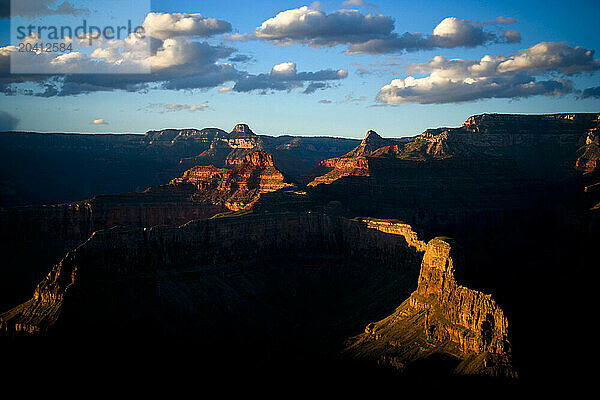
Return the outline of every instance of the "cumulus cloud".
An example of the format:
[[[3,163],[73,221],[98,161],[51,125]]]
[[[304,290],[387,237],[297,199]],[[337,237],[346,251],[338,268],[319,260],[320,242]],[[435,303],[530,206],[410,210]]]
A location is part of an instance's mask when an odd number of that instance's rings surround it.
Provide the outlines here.
[[[69,53],[26,53],[22,67],[26,70],[29,65],[42,69],[46,74],[36,74],[34,70],[27,74],[9,74],[11,55],[18,50],[15,46],[0,47],[0,92],[10,95],[18,93],[44,97],[77,95],[101,91],[120,90],[134,92],[155,89],[175,90],[216,88],[229,83],[229,90],[247,92],[255,90],[288,90],[303,87],[306,94],[329,86],[332,81],[343,79],[348,75],[346,70],[322,70],[314,72],[298,72],[294,63],[277,64],[269,73],[253,75],[239,69],[232,63],[249,61],[251,57],[241,54],[235,54],[237,50],[223,44],[213,44],[197,39],[201,36],[211,36],[231,29],[229,23],[204,17],[199,14],[171,14],[153,13],[148,15],[144,24],[154,36],[141,39],[133,34],[122,40],[99,40],[94,43],[95,48],[84,51],[73,51]],[[85,38],[68,39],[72,42],[86,42]],[[20,85],[26,82],[32,82],[38,85]],[[24,38],[32,41],[37,38]]]
[[[193,14],[181,13],[162,13],[152,12],[147,15],[142,25],[145,29],[145,33],[157,39],[165,39],[179,36],[198,37],[209,37],[214,35],[226,33],[231,31],[231,25],[229,22],[205,17],[201,14],[197,13]]]
[[[10,54],[16,51],[15,46],[0,47],[0,90],[6,94],[14,94],[16,90],[15,85],[28,81],[38,82],[41,92],[30,93],[40,96],[61,96],[114,90],[138,91],[152,88],[161,89],[204,89],[216,87],[226,82],[236,80],[244,74],[226,61],[236,50],[226,46],[194,41],[187,37],[174,37],[161,40],[155,39],[150,57],[141,50],[140,45],[132,39],[112,41],[102,48],[97,48],[90,54],[76,51],[62,54],[51,53],[29,54],[39,66],[43,64],[48,72],[68,72],[57,76],[47,75],[9,74],[10,66]],[[128,66],[139,67],[136,63],[143,63],[147,66],[149,73],[114,73],[125,71]]]
[[[98,125],[108,125],[108,122],[104,120],[106,119],[101,118],[97,119],[93,119],[95,120],[91,121],[91,124]]]
[[[17,118],[10,114],[4,111],[0,111],[0,131],[9,131],[14,130],[17,126],[19,121]]]
[[[500,34],[484,30],[483,24],[472,21],[458,19],[454,17],[449,17],[441,21],[434,29],[431,35],[426,35],[419,33],[411,33],[407,32],[401,35],[392,33],[384,37],[376,38],[357,43],[351,44],[347,50],[347,54],[361,54],[365,53],[374,55],[397,52],[408,52],[441,48],[475,47],[493,43],[514,43],[520,41],[520,34],[515,30],[504,32]]]
[[[561,73],[569,75],[587,71],[597,71],[600,67],[600,60],[594,58],[594,51],[579,47],[571,47],[563,42],[541,42],[527,49],[519,50],[518,55],[509,58],[501,63],[498,67],[499,72],[540,71],[551,70],[555,70]]]
[[[410,76],[403,79],[395,79],[380,89],[376,99],[382,103],[393,104],[414,102],[422,104],[464,102],[487,98],[518,98],[538,95],[555,96],[565,95],[574,91],[572,82],[561,77],[580,73],[597,71],[600,67],[600,60],[593,58],[593,51],[577,47],[570,47],[564,43],[554,42],[543,42],[529,48],[520,50],[518,54],[507,57],[503,56],[485,56],[479,60],[446,59],[440,56],[435,57],[425,64],[416,64],[409,67],[408,71],[428,75],[421,78]]]
[[[381,15],[362,14],[356,10],[341,10],[328,14],[322,11],[305,6],[297,9],[286,10],[269,19],[256,28],[254,34],[256,38],[282,45],[287,45],[297,43],[307,44],[313,47],[336,46],[334,45],[362,42],[366,40],[390,34],[394,28],[394,22],[392,18]]]
[[[347,70],[342,69],[336,70],[322,70],[314,72],[298,72],[295,62],[284,62],[274,66],[269,74],[250,75],[246,75],[235,84],[233,90],[239,92],[259,91],[265,93],[270,90],[290,90],[305,87],[304,94],[312,93],[319,89],[323,89],[328,87],[332,81],[338,81],[346,78],[348,74]]]
[[[373,54],[398,53],[439,48],[472,47],[493,43],[514,43],[520,41],[520,34],[516,31],[500,31],[494,32],[484,29],[487,25],[499,25],[517,22],[512,18],[499,17],[493,21],[485,23],[458,19],[454,17],[445,18],[434,29],[432,34],[410,33],[399,34],[394,32],[394,19],[380,14],[368,14],[364,15],[357,10],[342,9],[329,14],[317,9],[304,6],[296,9],[286,10],[263,22],[254,32],[254,38],[280,45],[305,44],[315,48],[348,45],[347,54]],[[364,1],[349,0],[346,5],[367,5]]]

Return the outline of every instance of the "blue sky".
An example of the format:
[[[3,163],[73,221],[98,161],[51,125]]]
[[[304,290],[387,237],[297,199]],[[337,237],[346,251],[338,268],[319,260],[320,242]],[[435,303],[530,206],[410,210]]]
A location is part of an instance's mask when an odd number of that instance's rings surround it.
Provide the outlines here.
[[[198,14],[230,23],[230,32],[191,37],[194,42],[206,42],[212,48],[229,48],[232,53],[214,62],[233,64],[232,71],[238,78],[199,88],[173,89],[169,86],[128,91],[119,88],[42,97],[29,94],[23,90],[0,95],[0,111],[11,116],[13,129],[48,132],[88,132],[141,133],[151,129],[220,127],[228,130],[239,122],[248,123],[255,132],[263,134],[326,135],[359,138],[370,128],[387,137],[415,135],[430,127],[459,125],[470,115],[487,112],[518,113],[600,112],[599,95],[582,96],[583,90],[600,87],[599,54],[585,57],[579,52],[556,63],[554,57],[579,47],[588,50],[600,50],[598,19],[600,3],[591,1],[418,1],[357,1],[342,7],[342,1],[321,1],[319,6],[312,4],[313,9],[326,16],[344,8],[358,10],[361,16],[372,14],[393,19],[394,27],[390,43],[405,32],[420,33],[432,43],[432,31],[446,18],[453,17],[468,24],[476,32],[486,32],[492,38],[477,45],[426,44],[418,50],[397,49],[379,54],[345,54],[358,39],[345,39],[339,36],[353,34],[347,29],[337,35],[301,39],[281,36],[274,40],[257,35],[253,40],[231,40],[231,34],[254,34],[256,28],[282,11],[311,6],[311,2],[285,1],[152,1],[152,12]],[[449,79],[461,81],[443,90],[429,84],[435,75],[455,65],[453,59],[479,61],[486,55],[506,58],[513,63],[510,71],[484,77],[486,81],[495,80],[502,86],[501,91],[485,86],[475,91],[471,77],[454,71]],[[275,65],[292,66],[283,63],[294,63],[294,79],[299,79],[303,72],[320,72],[323,80],[297,80],[283,90],[263,86],[247,91],[241,90],[240,76],[252,76],[247,84],[271,85],[270,74]],[[523,51],[544,42],[562,43],[544,51],[533,64],[529,55],[513,60]],[[6,18],[0,21],[1,47],[10,45],[10,21]],[[531,78],[540,86],[534,90],[513,87],[524,82],[522,77]],[[405,80],[409,75],[421,80],[422,88],[404,87]],[[446,60],[435,68],[422,66],[436,56],[441,56]],[[520,33],[520,41],[505,40],[503,33],[509,30]],[[516,22],[491,24],[497,17],[514,18]],[[312,82],[321,86],[307,95],[305,90]],[[244,55],[249,61],[235,62],[229,61],[237,55]],[[319,40],[320,46],[310,46],[309,40]],[[17,82],[11,87],[28,87]],[[403,82],[391,85],[395,79]]]

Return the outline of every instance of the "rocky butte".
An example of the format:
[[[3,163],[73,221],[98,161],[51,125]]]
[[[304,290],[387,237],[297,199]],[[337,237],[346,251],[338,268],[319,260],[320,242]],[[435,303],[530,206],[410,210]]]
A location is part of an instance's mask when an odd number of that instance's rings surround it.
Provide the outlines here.
[[[448,240],[443,238],[434,238],[425,247],[417,289],[396,310],[393,314],[380,321],[368,324],[364,333],[348,340],[345,352],[353,357],[367,359],[402,370],[407,365],[420,359],[443,354],[456,358],[454,373],[488,374],[515,377],[517,376],[511,365],[510,346],[508,339],[508,322],[502,310],[492,297],[457,284],[454,275],[454,264],[451,255],[452,247]]]

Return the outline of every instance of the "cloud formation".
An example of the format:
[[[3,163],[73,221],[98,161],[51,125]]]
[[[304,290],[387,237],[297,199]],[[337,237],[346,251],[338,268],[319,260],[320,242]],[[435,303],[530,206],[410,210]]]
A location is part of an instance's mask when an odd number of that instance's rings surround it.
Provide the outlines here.
[[[431,35],[407,32],[401,35],[394,32],[394,20],[390,17],[379,14],[362,14],[357,10],[348,10],[344,9],[328,14],[318,9],[305,6],[296,9],[286,10],[267,20],[254,30],[254,38],[280,45],[305,44],[315,48],[348,45],[347,54],[372,54],[399,53],[440,48],[473,47],[494,43],[515,43],[521,40],[519,32],[513,30],[495,32],[484,30],[484,26],[511,24],[517,21],[513,18],[499,17],[495,20],[482,23],[474,21],[460,20],[454,17],[445,18],[434,29]],[[354,5],[367,4],[361,1],[350,0]],[[244,34],[239,37],[248,38]]]
[[[594,52],[580,47],[572,47],[560,42],[542,42],[508,57],[502,56],[485,56],[479,60],[446,59],[440,56],[435,57],[425,64],[416,64],[409,67],[410,72],[428,75],[421,78],[410,76],[403,79],[395,79],[381,88],[377,96],[378,101],[385,104],[416,103],[426,104],[464,102],[488,98],[518,98],[538,95],[559,96],[574,92],[572,82],[563,77],[567,76],[600,70],[600,60],[593,57]]]
[[[258,91],[264,94],[271,90],[282,91],[305,87],[303,93],[308,94],[315,92],[317,90],[329,87],[332,81],[338,81],[346,78],[348,74],[347,70],[342,69],[336,70],[322,70],[314,72],[297,72],[296,64],[292,62],[285,62],[274,66],[269,74],[250,75],[246,75],[238,81],[232,89],[237,92],[243,92]]]
[[[230,22],[205,17],[201,14],[197,13],[192,14],[180,13],[162,13],[152,12],[147,15],[143,23],[146,34],[158,39],[165,39],[179,36],[198,37],[208,37],[229,32],[232,28]]]
[[[315,47],[334,46],[340,44],[356,43],[382,36],[389,35],[394,28],[394,22],[392,18],[381,15],[362,14],[356,10],[341,10],[328,14],[322,11],[305,6],[297,9],[286,10],[269,19],[256,28],[254,34],[256,38],[282,45],[286,45],[298,43],[305,44]]]
[[[17,51],[17,46],[0,47],[0,92],[8,95],[23,94],[45,97],[77,95],[101,91],[120,90],[134,92],[154,89],[175,90],[216,88],[230,82],[235,83],[224,87],[239,92],[278,90],[289,90],[302,87],[307,94],[330,86],[331,81],[343,79],[347,76],[347,70],[322,70],[314,72],[298,72],[294,63],[284,63],[274,66],[270,73],[252,75],[239,69],[231,63],[248,61],[250,57],[236,53],[237,49],[221,44],[212,44],[206,41],[199,41],[197,37],[214,35],[231,30],[230,23],[203,17],[199,14],[173,14],[151,13],[146,18],[144,23],[151,35],[141,40],[133,34],[123,40],[109,40],[99,39],[94,42],[95,48],[85,51],[75,51],[68,53],[28,53],[23,66],[32,65],[49,73],[45,74],[9,74],[11,54]],[[87,43],[86,38],[64,38],[71,43]],[[37,82],[37,89],[24,88],[20,84],[26,82]],[[25,41],[36,41],[38,37],[26,37]],[[121,73],[141,70],[149,73]]]
[[[407,32],[403,34],[391,33],[384,37],[372,39],[350,45],[346,54],[368,54],[375,55],[380,54],[409,52],[442,48],[475,47],[495,43],[513,43],[520,42],[521,38],[519,32],[513,30],[505,31],[500,34],[484,30],[484,24],[466,20],[460,20],[454,17],[448,17],[441,21],[434,29],[431,35]]]

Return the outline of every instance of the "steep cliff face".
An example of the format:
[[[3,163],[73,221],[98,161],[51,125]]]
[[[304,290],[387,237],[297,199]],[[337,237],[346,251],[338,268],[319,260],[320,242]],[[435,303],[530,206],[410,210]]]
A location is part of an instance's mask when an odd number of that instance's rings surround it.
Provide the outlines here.
[[[358,145],[359,140],[327,137],[278,136],[256,135],[244,124],[239,124],[242,128],[235,128],[230,132],[216,128],[194,129],[168,129],[157,131],[149,131],[145,134],[68,134],[54,133],[0,132],[0,207],[65,203],[86,199],[99,194],[114,194],[137,191],[163,184],[179,176],[186,170],[196,165],[214,165],[218,167],[231,167],[242,162],[245,156],[252,150],[263,150],[273,154],[278,167],[289,176],[298,177],[316,167],[321,160],[342,155]]]
[[[579,150],[581,154],[576,162],[576,170],[583,172],[584,190],[587,204],[594,213],[600,210],[600,115],[595,120],[595,125],[588,130],[585,143]]]
[[[230,133],[220,131],[215,133],[206,141],[200,141],[206,143],[206,147],[196,155],[181,159],[180,166],[188,168],[198,165],[214,165],[220,167],[231,167],[242,164],[246,156],[253,151],[266,151],[273,155],[279,167],[287,174],[292,177],[298,177],[312,169],[322,160],[332,154],[337,156],[356,146],[357,140],[319,137],[301,137],[285,136],[275,137],[255,134],[247,124],[237,124]],[[191,142],[196,144],[197,138],[185,136],[177,136],[172,145],[176,145],[178,139],[186,143]]]
[[[152,291],[159,285],[166,292],[173,279],[179,286],[171,295],[177,297],[186,291],[183,286],[214,277],[236,275],[244,271],[258,274],[269,280],[281,275],[280,282],[274,281],[275,289],[297,275],[296,267],[314,273],[316,269],[340,277],[338,282],[318,288],[328,293],[327,301],[333,301],[347,278],[362,280],[358,275],[363,266],[372,277],[366,279],[392,279],[394,296],[406,296],[414,286],[422,246],[411,226],[395,221],[350,220],[318,214],[289,214],[251,215],[240,217],[194,221],[180,227],[163,226],[146,229],[119,227],[96,232],[85,242],[67,254],[37,286],[32,299],[0,316],[0,327],[6,332],[38,333],[46,331],[64,317],[63,323],[73,329],[104,329],[101,324],[110,323],[109,330],[121,330],[119,323],[129,316],[117,310],[104,309],[115,288],[129,283],[148,285]],[[207,317],[197,315],[205,308],[204,301],[226,303],[231,299],[216,297],[204,298],[208,293],[201,291],[189,293],[198,308],[195,312],[186,301],[176,305],[174,312],[184,319],[182,329],[192,319],[199,318],[204,321]],[[354,310],[347,310],[335,321],[327,317],[334,325],[348,318],[353,325],[360,307],[373,307],[373,299],[357,298],[350,291],[339,305],[365,303]],[[162,309],[146,309],[158,295],[155,290],[147,299],[132,299],[130,293],[123,296],[134,303],[127,307],[140,307],[133,312],[153,314],[155,319],[169,319]],[[369,296],[380,297],[382,288],[374,288],[363,280],[359,292],[374,290]],[[257,301],[249,307],[260,307],[260,303],[276,300],[265,297],[260,299],[242,298],[242,302]],[[239,321],[224,321],[224,315],[211,321],[211,329],[218,329],[218,323],[235,324]],[[269,308],[261,318],[270,319],[281,314]],[[263,274],[270,266],[284,269],[272,276]],[[286,294],[296,296],[302,289],[302,281],[299,277],[294,292]],[[108,321],[100,321],[99,313],[92,313],[92,309],[107,315]],[[274,307],[285,307],[285,301],[275,302]],[[261,331],[262,327],[257,323],[251,329]],[[333,273],[339,267],[341,275]],[[148,327],[138,326],[143,332]],[[240,289],[253,291],[247,286]]]
[[[180,178],[173,180],[170,184],[171,186],[192,185],[196,187],[197,191],[193,196],[194,200],[210,201],[215,204],[220,204],[229,210],[234,211],[242,210],[252,206],[258,199],[262,193],[272,192],[283,188],[292,186],[274,165],[272,155],[268,153],[259,151],[253,151],[248,154],[238,166],[230,170],[216,168],[212,166],[197,166],[189,170]]]
[[[383,343],[385,348],[413,355],[402,359],[407,365],[431,353],[444,354],[463,361],[457,372],[472,374],[487,373],[507,374],[509,366],[506,317],[490,297],[457,285],[453,276],[453,266],[448,243],[437,239],[425,244],[407,224],[392,220],[335,218],[317,214],[278,214],[196,221],[181,227],[157,227],[149,229],[119,228],[96,232],[88,241],[66,255],[36,288],[32,299],[0,316],[0,329],[8,333],[42,334],[60,329],[61,334],[92,334],[99,331],[108,336],[126,334],[131,327],[125,322],[133,315],[145,315],[152,325],[171,323],[166,329],[186,329],[188,336],[226,336],[228,340],[238,341],[254,332],[257,336],[274,335],[286,343],[287,328],[296,332],[281,351],[289,357],[296,349],[326,341],[334,352],[337,347],[326,338],[334,332],[333,340],[341,340],[370,316],[381,312],[393,299],[406,299],[415,287],[419,262],[421,267],[417,288],[392,317],[367,327],[367,332],[350,348],[364,350],[367,343],[369,358],[384,358],[391,354],[374,347],[373,343]],[[272,280],[274,289],[256,291],[254,278],[245,278],[240,288],[235,278],[224,278],[228,288],[241,291],[225,295],[210,287],[213,277],[237,276],[241,273],[245,277],[259,276],[259,287]],[[388,343],[399,335],[418,337],[427,351],[419,350],[411,341]],[[228,315],[237,307],[249,307],[249,321],[240,315],[233,322]],[[321,278],[307,291],[307,278],[317,272]],[[490,355],[507,370],[498,369],[500,364],[490,365]],[[213,304],[227,303],[226,313]],[[233,334],[225,328],[230,325],[240,327]],[[148,328],[139,321],[135,328],[143,331]],[[140,300],[134,293],[141,291],[148,296]],[[405,325],[402,320],[416,320],[419,324]],[[288,327],[285,316],[291,314],[293,322]],[[109,307],[118,298],[121,307]],[[290,284],[290,292],[281,291]]]
[[[272,156],[266,152],[250,152],[241,164],[231,169],[217,168],[213,166],[197,166],[185,172],[181,178],[176,178],[168,184],[149,188],[142,192],[117,195],[101,195],[85,201],[60,205],[15,208],[1,211],[0,216],[3,228],[0,232],[7,239],[20,236],[38,239],[85,240],[94,231],[121,225],[148,227],[167,224],[180,225],[195,219],[209,218],[218,213],[228,211],[238,211],[252,206],[262,194],[292,186],[274,165]]]
[[[368,177],[372,174],[369,165],[369,161],[368,157],[358,156],[357,157],[347,158],[338,158],[326,160],[321,163],[320,167],[324,169],[329,169],[330,171],[320,176],[315,177],[312,181],[308,183],[308,186],[316,186],[320,184],[329,184],[334,182],[341,178],[357,176],[362,177]]]
[[[454,266],[451,254],[452,249],[447,240],[436,238],[427,243],[416,291],[396,309],[395,313],[380,321],[368,324],[364,333],[349,340],[345,352],[353,357],[375,361],[382,365],[388,365],[400,370],[407,368],[416,361],[443,355],[448,356],[455,373],[478,374],[486,374],[512,377],[517,376],[511,367],[510,346],[508,340],[508,322],[502,310],[490,296],[457,284],[454,275]]]
[[[220,132],[213,137],[208,148],[196,156],[182,159],[181,165],[191,167],[197,165],[203,165],[208,164],[229,167],[243,163],[246,156],[252,151],[259,151],[265,148],[262,138],[257,135],[245,124],[237,124],[230,133]]]
[[[363,157],[372,158],[395,159],[417,162],[434,162],[448,160],[475,168],[479,168],[508,161],[513,162],[529,176],[558,179],[573,173],[572,166],[576,159],[577,149],[586,143],[586,150],[576,163],[584,170],[595,164],[597,148],[593,145],[597,132],[599,114],[522,115],[486,114],[469,117],[461,127],[429,129],[414,138],[406,138],[403,143],[389,143],[390,139],[384,139],[374,133],[369,133],[360,145],[342,157],[323,161],[320,165],[322,175],[317,177],[311,184],[330,183],[334,180],[353,174],[348,167],[349,159]],[[357,176],[368,176],[364,171],[357,171]],[[368,160],[362,160],[362,164],[368,164]],[[322,177],[329,173],[329,178]]]

